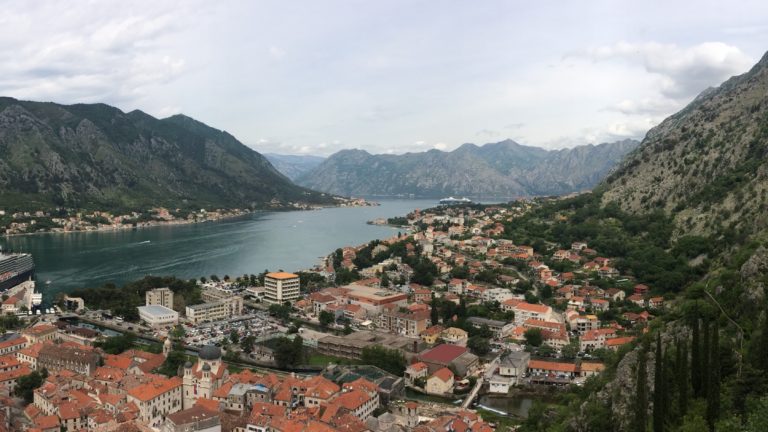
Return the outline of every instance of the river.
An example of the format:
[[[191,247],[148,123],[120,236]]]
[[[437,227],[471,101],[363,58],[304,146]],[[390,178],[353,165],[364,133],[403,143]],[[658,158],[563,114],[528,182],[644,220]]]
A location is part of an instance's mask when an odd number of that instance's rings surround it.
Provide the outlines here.
[[[194,278],[215,274],[220,277],[259,273],[265,269],[295,271],[312,267],[325,255],[342,246],[361,244],[374,239],[387,238],[397,234],[397,228],[365,224],[369,220],[404,215],[416,208],[422,209],[435,206],[436,200],[383,199],[379,207],[331,208],[309,211],[261,212],[234,219],[188,225],[162,226],[120,231],[42,234],[16,237],[1,237],[0,244],[4,250],[32,253],[36,264],[38,287],[44,294],[44,304],[50,304],[58,292],[68,292],[76,288],[98,286],[108,282],[120,284],[149,275],[172,275],[183,278]],[[47,286],[43,281],[52,281]]]

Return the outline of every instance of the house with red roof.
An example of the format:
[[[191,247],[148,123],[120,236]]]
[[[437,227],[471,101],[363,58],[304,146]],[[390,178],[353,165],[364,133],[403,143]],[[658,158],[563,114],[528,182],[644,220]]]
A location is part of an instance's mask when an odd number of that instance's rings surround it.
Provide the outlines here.
[[[454,375],[449,368],[444,367],[434,372],[431,376],[430,375],[427,379],[425,390],[427,393],[437,395],[443,395],[452,393],[454,382]]]
[[[428,365],[430,373],[433,373],[441,368],[446,367],[456,371],[461,376],[466,375],[468,371],[477,366],[479,359],[465,347],[447,344],[440,344],[433,348],[424,351],[417,356],[418,361],[424,362]]]

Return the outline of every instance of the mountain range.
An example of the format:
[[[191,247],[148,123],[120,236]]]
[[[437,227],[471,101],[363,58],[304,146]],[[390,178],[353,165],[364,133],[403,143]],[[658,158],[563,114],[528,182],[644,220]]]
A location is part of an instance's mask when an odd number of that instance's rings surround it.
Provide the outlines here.
[[[411,194],[424,197],[438,197],[450,195],[504,197],[565,194],[590,189],[601,181],[621,159],[639,144],[634,139],[596,145],[585,145],[569,149],[551,150],[522,145],[510,140],[484,145],[465,144],[450,152],[436,150],[399,155],[371,154],[363,150],[343,150],[332,155],[312,170],[297,178],[298,184],[317,190],[344,195],[394,196]]]
[[[332,201],[332,197],[297,186],[274,168],[264,156],[244,145],[227,132],[215,129],[184,115],[158,119],[138,110],[126,113],[105,104],[60,105],[53,103],[31,102],[2,97],[0,101],[0,201],[4,208],[43,208],[54,206],[85,208],[135,209],[156,206],[199,208],[208,206],[234,208],[257,208],[285,206],[292,202],[325,203]]]
[[[597,190],[602,191],[604,203],[614,202],[627,211],[638,213],[648,213],[661,210],[674,216],[678,233],[706,235],[719,234],[745,236],[768,228],[768,167],[765,163],[768,151],[768,53],[749,72],[730,79],[716,88],[710,88],[702,93],[686,107],[650,130],[640,146],[628,156]]]
[[[325,159],[324,157],[311,155],[286,155],[271,153],[264,153],[264,155],[276,169],[293,181],[310,171],[322,163]]]

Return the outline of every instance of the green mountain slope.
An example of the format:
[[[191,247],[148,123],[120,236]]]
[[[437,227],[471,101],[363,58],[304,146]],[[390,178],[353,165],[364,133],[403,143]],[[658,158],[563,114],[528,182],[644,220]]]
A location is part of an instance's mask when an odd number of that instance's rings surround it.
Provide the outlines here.
[[[242,144],[234,136],[182,115],[158,119],[140,111],[125,113],[116,108],[102,104],[80,104],[67,106],[58,104],[21,101],[10,98],[0,98],[0,201],[6,207],[38,209],[56,205],[79,208],[121,208],[132,209],[158,205],[181,207],[251,207],[278,206],[291,202],[321,203],[330,201],[330,197],[297,186],[276,170],[263,156]]]
[[[764,162],[768,152],[768,54],[747,73],[730,79],[717,88],[705,91],[683,110],[667,119],[650,131],[644,141],[600,187],[605,203],[615,202],[628,211],[646,213],[659,209],[674,215],[678,233],[715,234],[744,239],[747,235],[768,228],[768,167]]]
[[[298,183],[311,188],[344,195],[392,195],[411,194],[428,197],[455,195],[511,197],[537,195],[555,195],[587,190],[599,182],[619,160],[637,145],[637,141],[627,140],[609,144],[591,145],[555,151],[526,146],[508,140],[482,146],[466,144],[451,152],[432,150],[421,153],[409,153],[402,155],[374,155],[362,150],[345,150],[332,155],[315,169],[298,178]]]

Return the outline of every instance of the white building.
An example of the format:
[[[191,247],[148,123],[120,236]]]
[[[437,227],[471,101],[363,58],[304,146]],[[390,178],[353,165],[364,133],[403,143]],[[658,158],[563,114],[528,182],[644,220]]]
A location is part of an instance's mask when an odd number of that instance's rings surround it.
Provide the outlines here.
[[[155,379],[154,381],[134,387],[127,394],[127,401],[135,403],[139,410],[139,418],[151,427],[158,428],[166,415],[182,410],[182,389],[183,385],[181,377],[174,377],[169,379],[161,378]]]
[[[242,297],[236,296],[232,296],[224,299],[201,304],[194,305],[186,307],[186,316],[188,320],[194,324],[202,322],[209,322],[232,318],[233,317],[242,314],[243,302]]]
[[[515,325],[520,326],[524,324],[528,319],[532,319],[542,321],[559,321],[553,311],[551,307],[540,304],[531,304],[526,302],[522,302],[511,308],[514,312]]]
[[[264,283],[266,290],[264,299],[267,303],[276,304],[282,304],[286,302],[293,302],[299,299],[300,291],[300,280],[298,275],[284,272],[274,272],[266,274]]]
[[[153,327],[159,327],[163,326],[174,325],[178,323],[179,315],[177,312],[164,306],[158,305],[149,305],[147,306],[142,306],[138,307],[138,310],[140,318],[149,325]]]
[[[164,288],[158,288],[147,291],[145,295],[145,305],[149,306],[152,305],[158,305],[162,306],[166,308],[173,309],[174,294],[172,290],[166,287]]]

